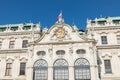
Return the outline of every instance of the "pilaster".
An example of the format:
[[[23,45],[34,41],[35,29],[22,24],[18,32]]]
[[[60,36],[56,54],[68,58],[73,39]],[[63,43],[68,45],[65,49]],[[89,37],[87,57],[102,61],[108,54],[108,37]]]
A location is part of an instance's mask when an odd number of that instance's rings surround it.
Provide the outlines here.
[[[92,65],[90,66],[91,76],[91,80],[100,80],[98,76],[98,70],[97,65]]]
[[[5,76],[6,64],[6,58],[4,57],[1,58],[1,64],[3,65],[0,65],[1,66],[0,71],[0,80]]]
[[[48,68],[48,80],[53,80],[53,68],[54,67],[50,66]]]
[[[75,80],[74,73],[74,66],[70,66],[69,69],[69,80]]]
[[[29,59],[27,64],[26,67],[26,80],[33,80],[33,68],[32,64],[32,62],[33,64],[32,59]]]
[[[13,75],[14,80],[15,79],[19,76],[20,68],[19,56],[15,56],[15,59],[13,63],[13,70],[12,68]]]

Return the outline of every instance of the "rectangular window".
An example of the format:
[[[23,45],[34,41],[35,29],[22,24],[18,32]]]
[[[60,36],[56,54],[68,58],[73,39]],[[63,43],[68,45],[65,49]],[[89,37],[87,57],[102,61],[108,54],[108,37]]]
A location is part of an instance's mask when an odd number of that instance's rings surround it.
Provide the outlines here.
[[[119,25],[120,24],[120,20],[113,20],[113,22],[115,25]]]
[[[6,70],[5,75],[7,76],[11,76],[12,67],[12,63],[7,63],[6,66]]]
[[[22,47],[23,48],[27,48],[28,40],[23,40]]]
[[[2,46],[2,41],[0,41],[0,50]]]
[[[25,75],[26,63],[20,63],[20,75]]]
[[[15,45],[15,41],[10,41],[9,44],[9,48],[12,49],[13,49]]]
[[[101,36],[102,45],[103,44],[107,44],[107,36]]]
[[[102,26],[106,24],[106,21],[98,21],[98,24]]]
[[[7,28],[0,28],[0,32],[4,32],[6,29]]]
[[[24,25],[23,30],[30,30],[31,28],[31,26],[25,26]]]
[[[18,26],[15,26],[10,28],[13,32],[14,31],[18,30]]]
[[[112,72],[111,68],[111,64],[110,60],[104,60],[105,69],[105,73],[111,73]]]
[[[120,44],[120,35],[115,36],[117,37],[117,44]]]

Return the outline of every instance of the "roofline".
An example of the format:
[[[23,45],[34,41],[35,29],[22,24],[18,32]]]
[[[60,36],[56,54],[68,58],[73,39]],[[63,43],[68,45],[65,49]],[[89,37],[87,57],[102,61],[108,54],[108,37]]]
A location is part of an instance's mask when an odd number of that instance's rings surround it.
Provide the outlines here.
[[[19,24],[12,24],[0,25],[0,28],[9,27],[14,27],[22,25],[25,26],[35,25],[32,23],[21,23]]]

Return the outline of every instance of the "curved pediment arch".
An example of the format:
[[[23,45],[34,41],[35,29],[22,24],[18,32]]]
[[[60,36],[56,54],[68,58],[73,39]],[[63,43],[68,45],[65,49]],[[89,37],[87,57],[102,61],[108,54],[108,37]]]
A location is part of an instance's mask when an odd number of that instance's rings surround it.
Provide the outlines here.
[[[25,57],[21,57],[20,60],[20,62],[27,62],[28,59]]]
[[[44,32],[42,36],[40,38],[30,44],[44,43],[52,43],[56,42],[54,43],[61,42],[65,42],[76,41],[80,42],[81,40],[82,42],[86,41],[84,42],[88,41],[88,38],[84,36],[80,35],[78,31],[74,31],[72,27],[69,25],[65,23],[57,23],[52,26],[51,27],[51,28]]]
[[[7,63],[11,63],[15,60],[12,58],[7,58],[6,61]]]

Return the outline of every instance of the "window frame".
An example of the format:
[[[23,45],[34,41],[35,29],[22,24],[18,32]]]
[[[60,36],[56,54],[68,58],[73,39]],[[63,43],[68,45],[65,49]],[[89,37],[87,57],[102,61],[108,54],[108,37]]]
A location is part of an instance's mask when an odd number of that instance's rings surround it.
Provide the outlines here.
[[[0,50],[2,47],[2,41],[0,41]]]
[[[65,55],[65,50],[57,50],[56,53],[56,55]]]
[[[68,65],[68,62],[65,59],[58,59],[54,62],[54,64],[53,64],[53,80],[69,80],[69,65]],[[61,77],[58,77],[58,76],[61,76]],[[62,66],[61,64],[63,64]],[[61,66],[60,66],[61,65]],[[61,79],[62,78],[62,79]]]
[[[30,30],[31,28],[31,26],[27,25],[25,26],[23,26],[23,30]]]
[[[108,44],[107,36],[101,36],[101,44]]]
[[[74,79],[77,80],[91,80],[91,75],[90,64],[88,60],[83,58],[78,58],[74,63],[74,77],[75,75]],[[89,74],[88,75],[88,73],[89,73]]]
[[[27,48],[28,46],[28,40],[26,39],[22,41],[22,48]]]
[[[33,80],[40,79],[44,80],[48,80],[48,65],[47,61],[43,59],[38,59],[40,60],[35,61],[33,68]],[[40,75],[42,76],[37,76]]]
[[[117,44],[120,44],[120,35],[116,35]]]
[[[39,56],[45,56],[46,54],[46,52],[44,51],[38,51],[37,54]]]
[[[20,68],[19,75],[26,75],[26,62],[21,62],[20,64]],[[24,64],[24,66],[21,65]],[[23,73],[23,71],[24,71],[24,72]]]
[[[77,52],[75,53],[80,54],[86,54],[86,50],[84,49],[79,49],[75,51]],[[83,51],[84,51],[84,52],[83,53]]]
[[[10,40],[9,43],[9,49],[11,49],[15,48],[15,40]]]
[[[6,63],[6,65],[5,76],[11,76],[12,74],[12,63]]]
[[[111,60],[109,59],[105,59],[104,61],[104,65],[105,73],[107,74],[112,73]],[[109,61],[109,64],[106,64],[105,61],[108,61]],[[110,70],[108,71],[106,71],[106,67],[107,69],[109,67]],[[108,63],[108,62],[107,62],[107,63]]]

